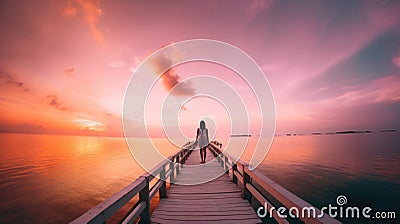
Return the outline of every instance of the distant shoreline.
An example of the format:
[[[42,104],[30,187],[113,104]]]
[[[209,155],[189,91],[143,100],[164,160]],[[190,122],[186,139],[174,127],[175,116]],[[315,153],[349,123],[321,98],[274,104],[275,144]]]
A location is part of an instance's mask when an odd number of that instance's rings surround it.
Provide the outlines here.
[[[231,134],[230,137],[251,137],[251,134]]]
[[[292,132],[294,133],[287,132],[289,133],[275,133],[274,137],[275,136],[307,136],[312,135],[310,136],[333,135],[354,134],[358,134],[381,133],[399,133],[399,129],[380,129],[376,130],[351,130],[335,131],[327,132],[321,131],[315,132],[301,133]],[[19,132],[4,130],[0,130],[0,134],[15,134],[38,135],[61,136],[78,136],[82,137],[115,138],[124,138],[124,135],[93,135],[91,134],[87,135],[83,134],[67,133],[45,133]],[[252,137],[259,136],[261,135],[241,134],[231,134],[230,137]],[[148,138],[145,136],[134,136],[137,138]],[[158,136],[156,137],[150,137],[153,138],[165,138],[165,136]]]
[[[374,131],[370,130],[346,130],[342,131],[324,132],[314,132],[306,134],[307,133],[290,133],[282,134],[280,135],[289,136],[296,136],[311,135],[315,136],[326,135],[334,135],[353,134],[360,134],[379,133],[396,133],[399,131],[395,129],[381,129],[383,130],[378,130]]]

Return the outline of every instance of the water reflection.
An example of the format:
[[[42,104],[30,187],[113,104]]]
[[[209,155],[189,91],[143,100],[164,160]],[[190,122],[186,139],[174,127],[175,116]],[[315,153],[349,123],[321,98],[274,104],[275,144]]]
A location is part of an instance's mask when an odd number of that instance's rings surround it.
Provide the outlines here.
[[[5,223],[22,222],[32,223],[51,222],[66,222],[110,196],[132,181],[143,171],[134,161],[123,139],[119,138],[105,138],[69,136],[25,135],[15,134],[0,134],[0,142],[2,142],[2,149],[0,153],[0,216]]]
[[[335,204],[336,197],[341,194],[347,195],[350,205],[369,206],[377,210],[394,210],[398,209],[396,198],[400,198],[400,190],[397,186],[400,182],[400,152],[398,147],[400,142],[399,134],[353,134],[347,135],[276,137],[267,157],[258,169],[277,182],[314,205],[321,207],[330,204]]]
[[[68,136],[31,135],[11,134],[0,134],[1,149],[0,154],[0,217],[4,223],[24,222],[29,223],[66,223],[126,186],[144,172],[134,160],[123,138],[108,138]],[[377,209],[393,210],[398,207],[395,200],[400,197],[400,191],[398,187],[400,183],[400,154],[399,149],[400,137],[398,133],[387,133],[383,134],[360,134],[317,136],[276,137],[266,158],[257,169],[291,191],[315,205],[320,207],[335,202],[337,196],[343,194],[347,196],[350,204],[367,205]],[[167,156],[179,149],[165,139],[152,139],[162,155]],[[247,149],[241,158],[245,160],[251,159],[251,150],[257,138],[249,138]],[[141,139],[135,139],[135,146],[141,148]],[[226,147],[227,139],[220,140]],[[235,138],[231,138],[231,144],[235,145]]]

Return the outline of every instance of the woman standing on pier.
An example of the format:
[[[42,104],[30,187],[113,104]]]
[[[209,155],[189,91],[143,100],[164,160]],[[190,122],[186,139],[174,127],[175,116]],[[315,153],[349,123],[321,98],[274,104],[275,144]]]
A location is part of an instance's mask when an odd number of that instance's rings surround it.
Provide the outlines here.
[[[208,132],[208,128],[207,130],[204,120],[200,121],[200,128],[197,129],[196,142],[197,140],[200,149],[201,163],[205,163],[206,161],[206,147],[207,147],[209,143]]]

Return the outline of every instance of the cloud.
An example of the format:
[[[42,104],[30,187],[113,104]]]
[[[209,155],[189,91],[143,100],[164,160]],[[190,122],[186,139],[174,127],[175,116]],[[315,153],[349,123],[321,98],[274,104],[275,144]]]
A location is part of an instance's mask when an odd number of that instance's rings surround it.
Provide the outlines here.
[[[61,105],[59,102],[59,98],[55,95],[48,95],[47,98],[49,99],[49,103],[48,103],[49,105],[54,107],[57,108]]]
[[[248,11],[251,16],[254,16],[259,13],[264,11],[265,10],[270,7],[270,6],[273,2],[273,0],[254,0],[250,2],[249,11]]]
[[[386,80],[385,77],[389,77],[394,74],[398,74],[398,67],[396,67],[396,59],[392,57],[396,54],[396,48],[400,43],[399,39],[400,35],[397,33],[389,30],[373,40],[367,45],[356,52],[345,60],[335,64],[315,78],[307,80],[303,85],[300,85],[293,89],[292,94],[307,96],[314,100],[329,99],[333,97],[342,97],[347,98],[345,94],[348,94],[349,99],[354,99],[359,95],[358,91],[361,85],[367,86],[371,83],[377,80]]]
[[[174,87],[174,89],[171,93],[171,94],[179,96],[187,95],[191,95],[195,94],[195,91],[192,86],[191,82],[187,81],[180,83],[180,76],[175,72],[173,68],[170,68],[169,67],[173,64],[171,60],[165,57],[163,57],[153,58],[152,63],[153,67],[157,73],[157,74],[161,74],[162,84],[168,91],[172,90]],[[162,73],[168,67],[169,69]]]
[[[133,62],[133,64],[129,69],[130,72],[134,73],[139,65],[140,65],[141,61],[142,60],[137,57],[134,57]]]
[[[99,43],[104,44],[104,38],[102,33],[98,28],[97,26],[99,21],[99,17],[103,15],[102,10],[100,7],[100,1],[98,0],[68,0],[67,2],[67,6],[64,8],[63,15],[68,16],[78,16],[78,12],[82,12],[84,15],[83,17],[86,23],[88,24],[93,36]]]
[[[125,63],[122,61],[117,60],[115,61],[110,62],[110,64],[109,64],[112,69],[116,69],[121,68],[125,66]]]
[[[24,82],[17,81],[11,74],[1,71],[0,72],[0,80],[3,80],[6,84],[14,86],[20,88],[22,88],[24,84],[22,83]],[[24,89],[24,91],[29,91],[29,89]]]
[[[393,59],[393,61],[394,65],[399,68],[400,68],[400,55],[396,57]]]
[[[21,125],[20,124],[20,128],[29,129],[42,129],[45,127],[42,125],[30,123],[25,123]]]
[[[398,88],[400,85],[400,75],[390,75],[372,81],[367,84],[357,85],[353,87],[347,91],[338,96],[323,100],[322,102],[331,105],[349,105],[353,106],[357,104],[380,103],[386,102],[389,103],[396,103],[400,102],[400,92]]]
[[[105,129],[109,128],[102,123],[97,121],[86,119],[77,119],[76,122],[77,122],[79,126],[81,131],[97,131],[95,132],[102,131],[100,132],[107,130]]]
[[[72,66],[71,68],[68,68],[64,70],[65,72],[65,73],[69,74],[74,73],[75,70]]]
[[[67,5],[64,9],[63,14],[65,16],[76,16],[77,12],[77,9],[73,6],[72,1],[67,1]]]
[[[59,99],[57,95],[47,95],[48,103],[48,105],[57,109],[62,110],[63,110],[63,111],[67,109],[66,107],[62,107],[62,106]]]

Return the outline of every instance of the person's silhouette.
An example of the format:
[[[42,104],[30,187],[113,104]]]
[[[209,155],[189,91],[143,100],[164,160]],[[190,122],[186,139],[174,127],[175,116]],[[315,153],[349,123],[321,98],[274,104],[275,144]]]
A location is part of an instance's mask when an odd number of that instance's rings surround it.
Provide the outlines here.
[[[200,149],[201,163],[205,163],[206,161],[206,147],[207,147],[209,143],[208,132],[208,128],[207,130],[204,120],[200,121],[200,126],[197,130],[196,140],[198,143]]]

